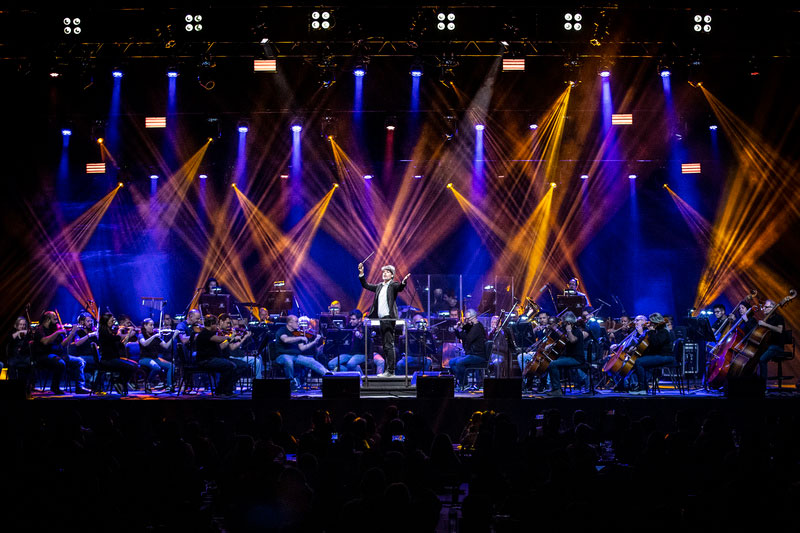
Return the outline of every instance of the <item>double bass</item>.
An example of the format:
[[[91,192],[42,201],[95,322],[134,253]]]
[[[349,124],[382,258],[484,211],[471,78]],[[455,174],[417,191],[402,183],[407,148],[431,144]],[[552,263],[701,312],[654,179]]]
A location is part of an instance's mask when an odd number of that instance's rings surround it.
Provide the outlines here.
[[[757,304],[756,296],[757,291],[753,290],[736,306],[737,310],[741,306],[750,304],[745,315],[729,326],[719,338],[718,342],[711,349],[706,371],[706,381],[710,388],[718,389],[722,387],[727,380],[731,365],[732,347],[738,344],[748,333],[744,330],[747,315]],[[725,323],[717,331],[723,331]],[[730,322],[729,316],[726,321]]]
[[[759,362],[760,357],[764,352],[769,344],[769,339],[774,332],[770,329],[762,325],[758,325],[738,343],[730,349],[730,367],[728,375],[734,377],[753,374]],[[766,322],[779,308],[796,298],[797,292],[792,288],[786,297],[773,307],[769,313],[764,315],[759,308],[756,313],[756,319]]]

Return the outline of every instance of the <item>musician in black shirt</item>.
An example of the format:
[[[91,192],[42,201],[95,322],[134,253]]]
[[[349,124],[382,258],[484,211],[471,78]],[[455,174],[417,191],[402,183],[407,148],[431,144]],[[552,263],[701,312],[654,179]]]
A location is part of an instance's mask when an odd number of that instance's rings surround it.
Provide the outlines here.
[[[487,338],[485,328],[477,319],[477,311],[474,309],[468,309],[465,314],[465,320],[463,325],[460,323],[456,325],[456,335],[461,340],[466,355],[451,359],[449,363],[451,370],[455,376],[457,385],[462,388],[465,384],[467,367],[475,367],[481,365],[487,365],[489,356],[486,352],[486,342]]]
[[[125,344],[135,339],[135,330],[131,327],[114,330],[116,320],[112,313],[104,313],[100,318],[98,337],[98,343],[100,355],[98,366],[101,370],[116,372],[120,373],[120,381],[115,384],[116,391],[123,396],[128,394],[128,384],[131,380],[138,366],[136,362],[124,357],[125,353]]]
[[[574,313],[570,311],[565,311],[561,317],[563,324],[563,338],[565,345],[563,352],[560,356],[549,364],[548,369],[548,373],[552,389],[549,395],[556,396],[563,396],[560,380],[560,368],[574,368],[585,364],[584,339],[583,331],[577,325],[577,319]],[[586,376],[584,372],[578,369],[581,384],[586,381]]]
[[[140,346],[140,354],[139,365],[150,372],[145,382],[145,392],[149,394],[151,383],[161,371],[165,374],[165,378],[164,385],[171,388],[172,384],[173,364],[162,356],[166,351],[170,349],[174,338],[170,337],[166,342],[160,335],[154,331],[154,321],[150,317],[142,321],[141,332],[138,337],[138,342]]]
[[[783,336],[785,328],[785,320],[781,315],[773,311],[776,305],[774,301],[767,299],[763,305],[763,311],[765,315],[772,312],[772,315],[765,321],[760,319],[756,324],[770,330],[768,347],[760,357],[759,362],[759,374],[765,381],[768,377],[768,362],[783,354],[784,348]]]
[[[361,372],[361,365],[366,361],[363,319],[363,314],[359,309],[355,309],[350,312],[348,321],[349,329],[351,329],[350,336],[342,344],[342,352],[338,357],[334,356],[328,363],[328,368],[332,371],[338,370],[355,371]],[[383,372],[385,363],[384,358],[377,354],[373,354],[373,358],[379,374]],[[369,348],[371,351],[373,344],[372,339],[369,339]]]
[[[714,332],[717,338],[720,337],[718,333],[723,324],[726,322],[726,307],[722,304],[717,304],[713,306],[713,312],[715,320],[711,326],[712,331]]]
[[[294,378],[294,369],[295,365],[306,367],[319,375],[324,375],[330,372],[312,356],[315,354],[317,344],[322,337],[318,333],[313,340],[308,339],[306,335],[299,331],[299,321],[297,315],[288,315],[286,326],[276,331],[276,352],[278,356],[275,362],[283,367],[286,378],[293,380],[292,385],[296,388],[297,382]]]
[[[198,365],[206,369],[220,374],[220,379],[217,385],[216,396],[229,396],[233,394],[236,381],[247,368],[247,365],[240,366],[228,359],[223,358],[221,345],[230,341],[229,337],[217,335],[218,326],[217,317],[213,315],[205,315],[204,320],[204,327],[196,336],[195,341]]]
[[[84,374],[85,360],[64,353],[64,348],[68,343],[67,339],[72,336],[67,334],[61,325],[57,323],[56,312],[48,311],[43,314],[39,326],[33,336],[33,353],[37,364],[52,371],[51,390],[54,394],[65,394],[60,388],[61,378],[68,367],[77,381],[76,394],[87,394],[91,391],[84,388],[85,380]]]
[[[31,369],[31,343],[33,336],[33,332],[30,328],[26,317],[18,317],[15,322],[13,331],[8,342],[9,357],[8,364],[9,377],[15,377],[22,380],[27,383],[30,377]]]
[[[652,313],[649,317],[650,325],[647,332],[648,346],[640,357],[637,358],[632,369],[637,377],[638,383],[636,387],[630,391],[633,394],[647,394],[647,369],[668,365],[675,362],[675,358],[672,349],[673,342],[669,332],[666,328],[666,322],[663,316],[659,313]]]

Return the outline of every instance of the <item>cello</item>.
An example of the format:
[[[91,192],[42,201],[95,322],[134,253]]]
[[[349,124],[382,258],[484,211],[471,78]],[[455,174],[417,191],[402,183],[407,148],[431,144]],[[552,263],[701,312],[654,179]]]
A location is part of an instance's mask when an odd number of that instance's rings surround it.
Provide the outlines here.
[[[762,325],[758,325],[747,335],[731,349],[729,376],[734,377],[753,374],[759,361],[760,356],[764,353],[769,343],[769,339],[774,331]],[[796,290],[791,289],[788,295],[772,308],[772,310],[764,316],[760,309],[756,313],[756,318],[760,321],[766,322],[779,308],[796,298],[797,294]]]
[[[534,354],[532,358],[526,365],[523,371],[523,377],[534,376],[541,376],[545,374],[551,362],[559,357],[566,346],[565,338],[565,334],[559,330],[556,323],[546,325],[544,337],[533,346]]]
[[[646,350],[649,345],[648,332],[649,323],[643,325],[643,333],[638,335],[636,328],[620,343],[616,351],[609,359],[603,367],[603,372],[618,376],[622,381],[632,370],[636,360]]]

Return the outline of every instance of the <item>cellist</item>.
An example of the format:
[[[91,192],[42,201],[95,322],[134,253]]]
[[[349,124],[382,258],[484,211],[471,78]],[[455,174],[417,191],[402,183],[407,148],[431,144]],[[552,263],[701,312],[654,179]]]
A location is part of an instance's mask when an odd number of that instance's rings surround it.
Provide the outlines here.
[[[770,336],[770,344],[760,357],[759,362],[759,374],[765,381],[768,377],[768,362],[782,354],[784,350],[783,343],[783,334],[785,327],[785,319],[777,312],[773,312],[766,321],[762,320],[757,321],[757,325],[769,329],[772,333]],[[766,316],[772,312],[776,305],[774,301],[767,299],[763,305],[763,312]]]
[[[629,392],[632,394],[647,394],[647,383],[646,370],[648,369],[667,365],[675,362],[675,358],[672,350],[672,340],[669,332],[666,327],[666,322],[664,318],[661,314],[656,312],[649,315],[648,340],[648,346],[641,355],[634,363],[633,370],[637,377],[638,383],[636,387]]]

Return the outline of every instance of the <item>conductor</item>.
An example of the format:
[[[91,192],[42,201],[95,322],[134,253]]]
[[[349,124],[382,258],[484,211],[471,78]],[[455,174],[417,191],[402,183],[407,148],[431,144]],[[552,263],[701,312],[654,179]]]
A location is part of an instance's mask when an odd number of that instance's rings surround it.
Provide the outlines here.
[[[387,265],[381,268],[382,282],[378,285],[366,283],[363,263],[359,263],[358,267],[359,273],[359,280],[363,288],[375,293],[373,304],[371,309],[367,316],[372,319],[380,319],[380,336],[382,340],[385,363],[385,371],[376,376],[382,378],[394,377],[395,373],[396,360],[394,338],[395,321],[399,316],[396,301],[397,294],[405,289],[410,273],[405,276],[401,282],[393,281],[395,274],[395,266]]]

